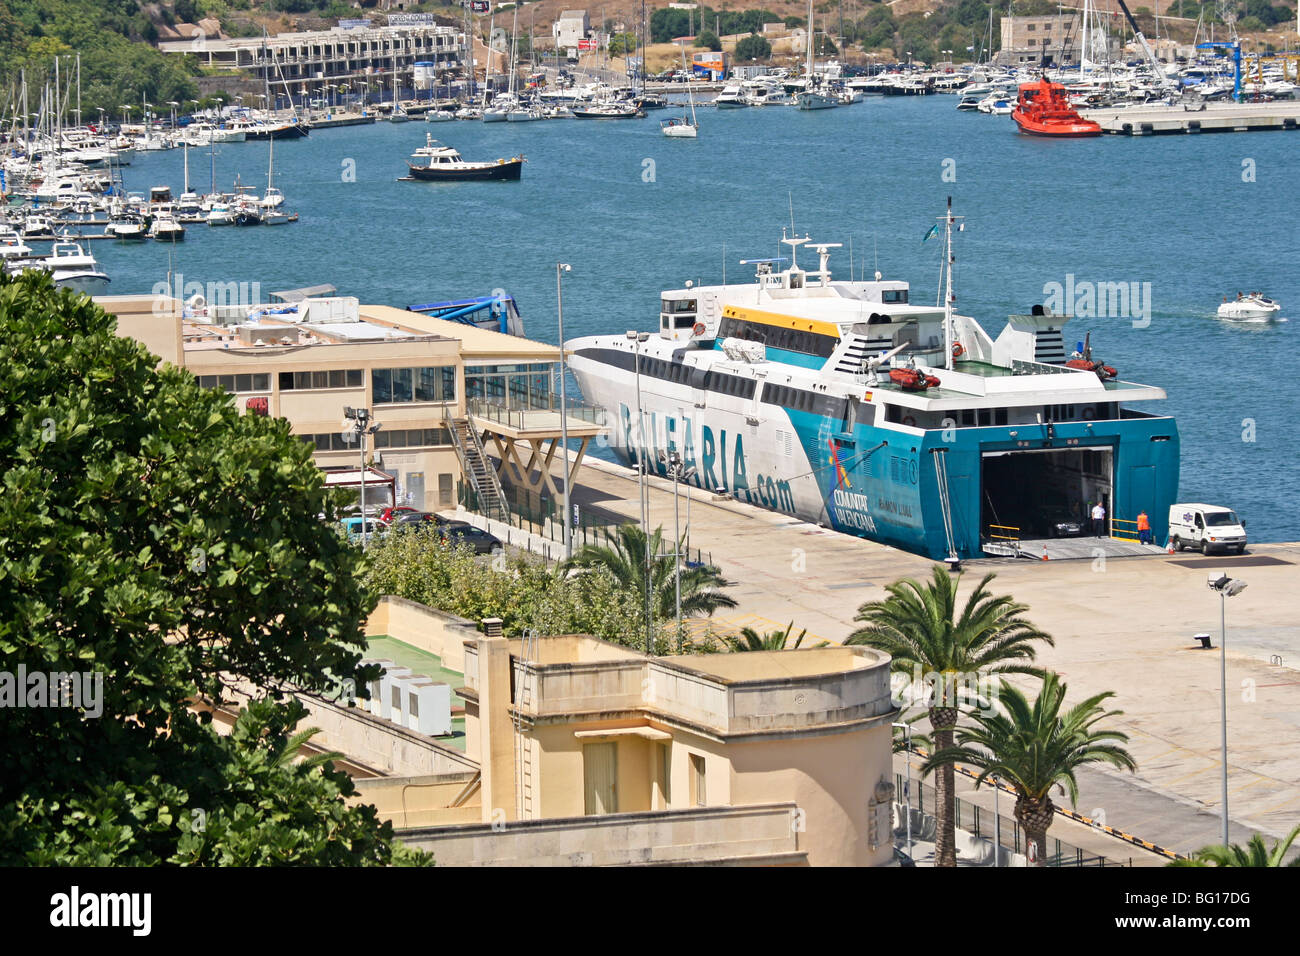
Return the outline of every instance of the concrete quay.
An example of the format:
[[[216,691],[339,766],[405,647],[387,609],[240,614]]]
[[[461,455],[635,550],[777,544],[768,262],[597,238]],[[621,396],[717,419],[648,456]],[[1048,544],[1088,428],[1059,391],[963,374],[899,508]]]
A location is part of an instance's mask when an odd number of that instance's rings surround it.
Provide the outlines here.
[[[1206,586],[1206,571],[1223,569],[1249,583],[1247,591],[1227,601],[1228,649],[1229,801],[1233,840],[1244,842],[1254,830],[1280,837],[1300,822],[1300,626],[1297,622],[1300,544],[1252,544],[1244,556],[1155,555],[1044,561],[989,559],[964,563],[967,587],[990,570],[998,575],[991,588],[1030,606],[1029,619],[1056,639],[1055,647],[1041,647],[1037,662],[1062,674],[1072,702],[1105,690],[1116,693],[1107,706],[1124,712],[1112,724],[1129,735],[1128,748],[1139,764],[1136,775],[1094,768],[1080,775],[1079,813],[1179,853],[1219,841],[1220,786],[1219,595]],[[807,628],[806,646],[819,640],[842,641],[852,634],[859,605],[884,596],[884,586],[905,576],[928,578],[933,561],[682,485],[680,507],[683,531],[689,522],[691,547],[704,549],[735,585],[729,592],[740,606],[719,619],[721,624]],[[637,520],[640,512],[635,470],[588,458],[573,496],[586,513],[596,508],[615,520]],[[672,482],[650,477],[650,525],[673,529]],[[1108,836],[1086,844],[1100,851],[1108,839],[1118,845],[1109,857],[1142,856],[1138,850]],[[1214,650],[1201,649],[1194,634],[1210,632]]]
[[[1081,115],[1100,124],[1104,133],[1130,136],[1280,130],[1294,130],[1300,127],[1300,101],[1276,101],[1265,103],[1208,103],[1199,108],[1189,108],[1182,105],[1081,110]]]

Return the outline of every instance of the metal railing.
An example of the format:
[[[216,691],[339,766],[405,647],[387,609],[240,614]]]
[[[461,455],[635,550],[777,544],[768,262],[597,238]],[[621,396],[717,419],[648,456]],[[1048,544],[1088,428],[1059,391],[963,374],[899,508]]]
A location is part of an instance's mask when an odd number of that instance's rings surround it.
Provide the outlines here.
[[[557,416],[561,413],[561,405],[555,400],[542,401],[541,396],[545,393],[530,394],[525,402],[517,402],[521,396],[513,394],[509,397],[515,401],[505,398],[474,397],[467,400],[467,411],[472,416],[522,431],[539,427],[535,421],[530,425],[529,416],[538,413],[554,412]],[[570,401],[565,412],[570,421],[576,420],[593,424],[601,424],[604,409],[587,403]],[[547,430],[558,427],[558,423],[546,426]]]
[[[955,801],[955,827],[992,842],[997,838],[1002,849],[1013,853],[1028,855],[1029,841],[1015,818],[1002,813],[996,814],[991,810],[956,796]],[[1132,865],[1128,862],[1111,859],[1050,836],[1050,831],[1047,841],[1048,856],[1043,865],[1051,867],[1120,867]],[[895,772],[896,793],[907,796],[906,802],[923,814],[933,815],[937,805],[937,792],[934,787],[912,776],[910,797],[906,795],[906,774]],[[1002,795],[1010,806],[1014,806],[1015,795],[1003,788]],[[995,825],[995,815],[1000,821]]]

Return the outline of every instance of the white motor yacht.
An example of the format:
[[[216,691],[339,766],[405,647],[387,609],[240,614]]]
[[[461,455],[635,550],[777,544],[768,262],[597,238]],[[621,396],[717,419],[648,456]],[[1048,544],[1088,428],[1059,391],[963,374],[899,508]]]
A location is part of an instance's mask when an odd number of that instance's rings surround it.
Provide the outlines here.
[[[732,84],[724,87],[714,100],[714,105],[721,109],[728,109],[741,108],[750,105],[749,100],[740,84]]]
[[[1239,292],[1235,300],[1226,299],[1218,308],[1217,313],[1218,317],[1233,320],[1266,321],[1274,317],[1281,307],[1279,303],[1258,292],[1243,293]]]
[[[79,243],[71,242],[54,243],[51,255],[37,262],[37,266],[51,272],[55,285],[90,294],[97,294],[107,286],[110,279],[100,268],[93,256],[85,251]]]

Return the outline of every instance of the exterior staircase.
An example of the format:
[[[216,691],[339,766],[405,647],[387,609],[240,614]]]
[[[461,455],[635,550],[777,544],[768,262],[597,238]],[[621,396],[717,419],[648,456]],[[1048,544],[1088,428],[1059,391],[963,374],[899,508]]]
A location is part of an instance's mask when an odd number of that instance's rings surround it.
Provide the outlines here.
[[[474,492],[481,511],[487,517],[502,521],[509,522],[510,514],[508,502],[495,470],[490,466],[476,430],[468,417],[448,418],[446,424],[464,474]]]

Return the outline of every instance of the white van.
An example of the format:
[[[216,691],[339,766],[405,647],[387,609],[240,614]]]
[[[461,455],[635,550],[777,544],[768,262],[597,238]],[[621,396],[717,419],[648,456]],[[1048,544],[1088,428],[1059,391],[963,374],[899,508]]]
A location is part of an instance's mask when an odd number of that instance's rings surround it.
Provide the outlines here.
[[[1171,547],[1180,552],[1188,547],[1199,550],[1206,555],[1216,551],[1242,553],[1247,543],[1245,524],[1232,510],[1224,507],[1197,503],[1171,504],[1169,516],[1169,532]]]

